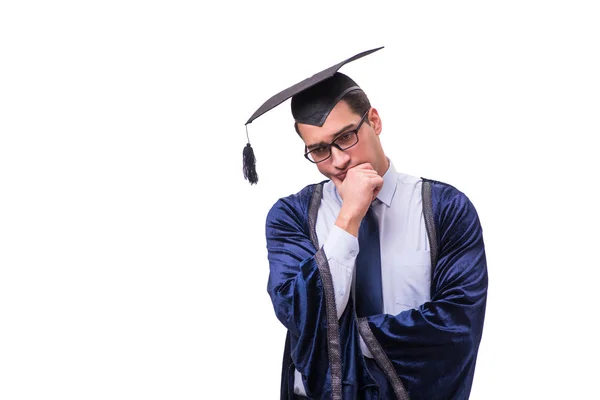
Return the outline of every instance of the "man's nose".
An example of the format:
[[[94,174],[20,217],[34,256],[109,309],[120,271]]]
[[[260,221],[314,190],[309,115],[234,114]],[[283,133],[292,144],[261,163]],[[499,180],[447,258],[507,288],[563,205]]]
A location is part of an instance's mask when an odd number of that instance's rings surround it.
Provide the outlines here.
[[[350,157],[348,153],[339,149],[332,145],[331,150],[332,156],[331,154],[332,162],[333,166],[339,169],[344,169],[350,161]]]

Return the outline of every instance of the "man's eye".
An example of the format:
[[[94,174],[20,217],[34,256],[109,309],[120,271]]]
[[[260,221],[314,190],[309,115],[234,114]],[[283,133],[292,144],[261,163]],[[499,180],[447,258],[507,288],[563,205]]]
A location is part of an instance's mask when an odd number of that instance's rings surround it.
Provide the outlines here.
[[[346,141],[350,139],[353,135],[353,133],[352,132],[348,132],[338,137],[338,140],[342,141]]]
[[[310,153],[312,153],[316,156],[318,156],[323,155],[327,153],[327,147],[320,147],[315,149]]]
[[[337,143],[341,145],[346,145],[350,143],[354,140],[354,132],[351,131],[343,134],[337,137],[336,142]]]

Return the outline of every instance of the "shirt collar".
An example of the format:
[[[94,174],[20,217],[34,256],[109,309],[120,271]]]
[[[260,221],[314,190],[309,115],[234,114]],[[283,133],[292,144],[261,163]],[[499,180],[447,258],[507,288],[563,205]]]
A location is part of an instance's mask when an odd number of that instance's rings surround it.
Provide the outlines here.
[[[389,163],[389,168],[383,176],[384,183],[382,188],[380,192],[378,193],[377,198],[388,207],[391,207],[392,200],[396,190],[398,179],[397,173],[393,165],[392,161],[388,159]]]

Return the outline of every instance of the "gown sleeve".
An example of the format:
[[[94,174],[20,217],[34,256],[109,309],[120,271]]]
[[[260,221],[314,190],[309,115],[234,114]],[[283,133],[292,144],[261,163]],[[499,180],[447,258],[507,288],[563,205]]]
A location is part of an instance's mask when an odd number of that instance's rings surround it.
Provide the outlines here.
[[[306,390],[309,395],[319,398],[323,388],[330,386],[329,377],[321,370],[312,370],[329,364],[327,348],[328,308],[333,307],[334,321],[328,321],[338,326],[333,289],[330,275],[329,281],[324,284],[317,259],[325,257],[322,249],[316,249],[308,234],[307,212],[288,198],[278,201],[269,212],[266,223],[266,234],[269,266],[270,270],[267,289],[277,317],[290,333],[291,356],[295,367],[303,376]],[[325,290],[331,291],[328,306]],[[306,377],[311,377],[307,382]]]
[[[432,271],[431,300],[416,309],[406,310],[395,316],[386,314],[367,317],[368,326],[398,375],[406,387],[411,399],[467,399],[470,392],[478,348],[481,338],[485,312],[488,279],[482,231],[475,208],[466,196],[447,184],[437,191],[434,201],[439,249],[437,261]]]

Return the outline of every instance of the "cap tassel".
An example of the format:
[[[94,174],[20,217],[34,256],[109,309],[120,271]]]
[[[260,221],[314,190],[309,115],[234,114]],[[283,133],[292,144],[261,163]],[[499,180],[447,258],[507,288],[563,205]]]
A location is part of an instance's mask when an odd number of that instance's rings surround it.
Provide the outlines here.
[[[243,170],[244,178],[250,182],[250,184],[256,184],[258,181],[258,177],[255,166],[256,160],[253,149],[251,146],[248,138],[248,142],[243,151]],[[248,136],[247,125],[246,127],[246,132]]]

